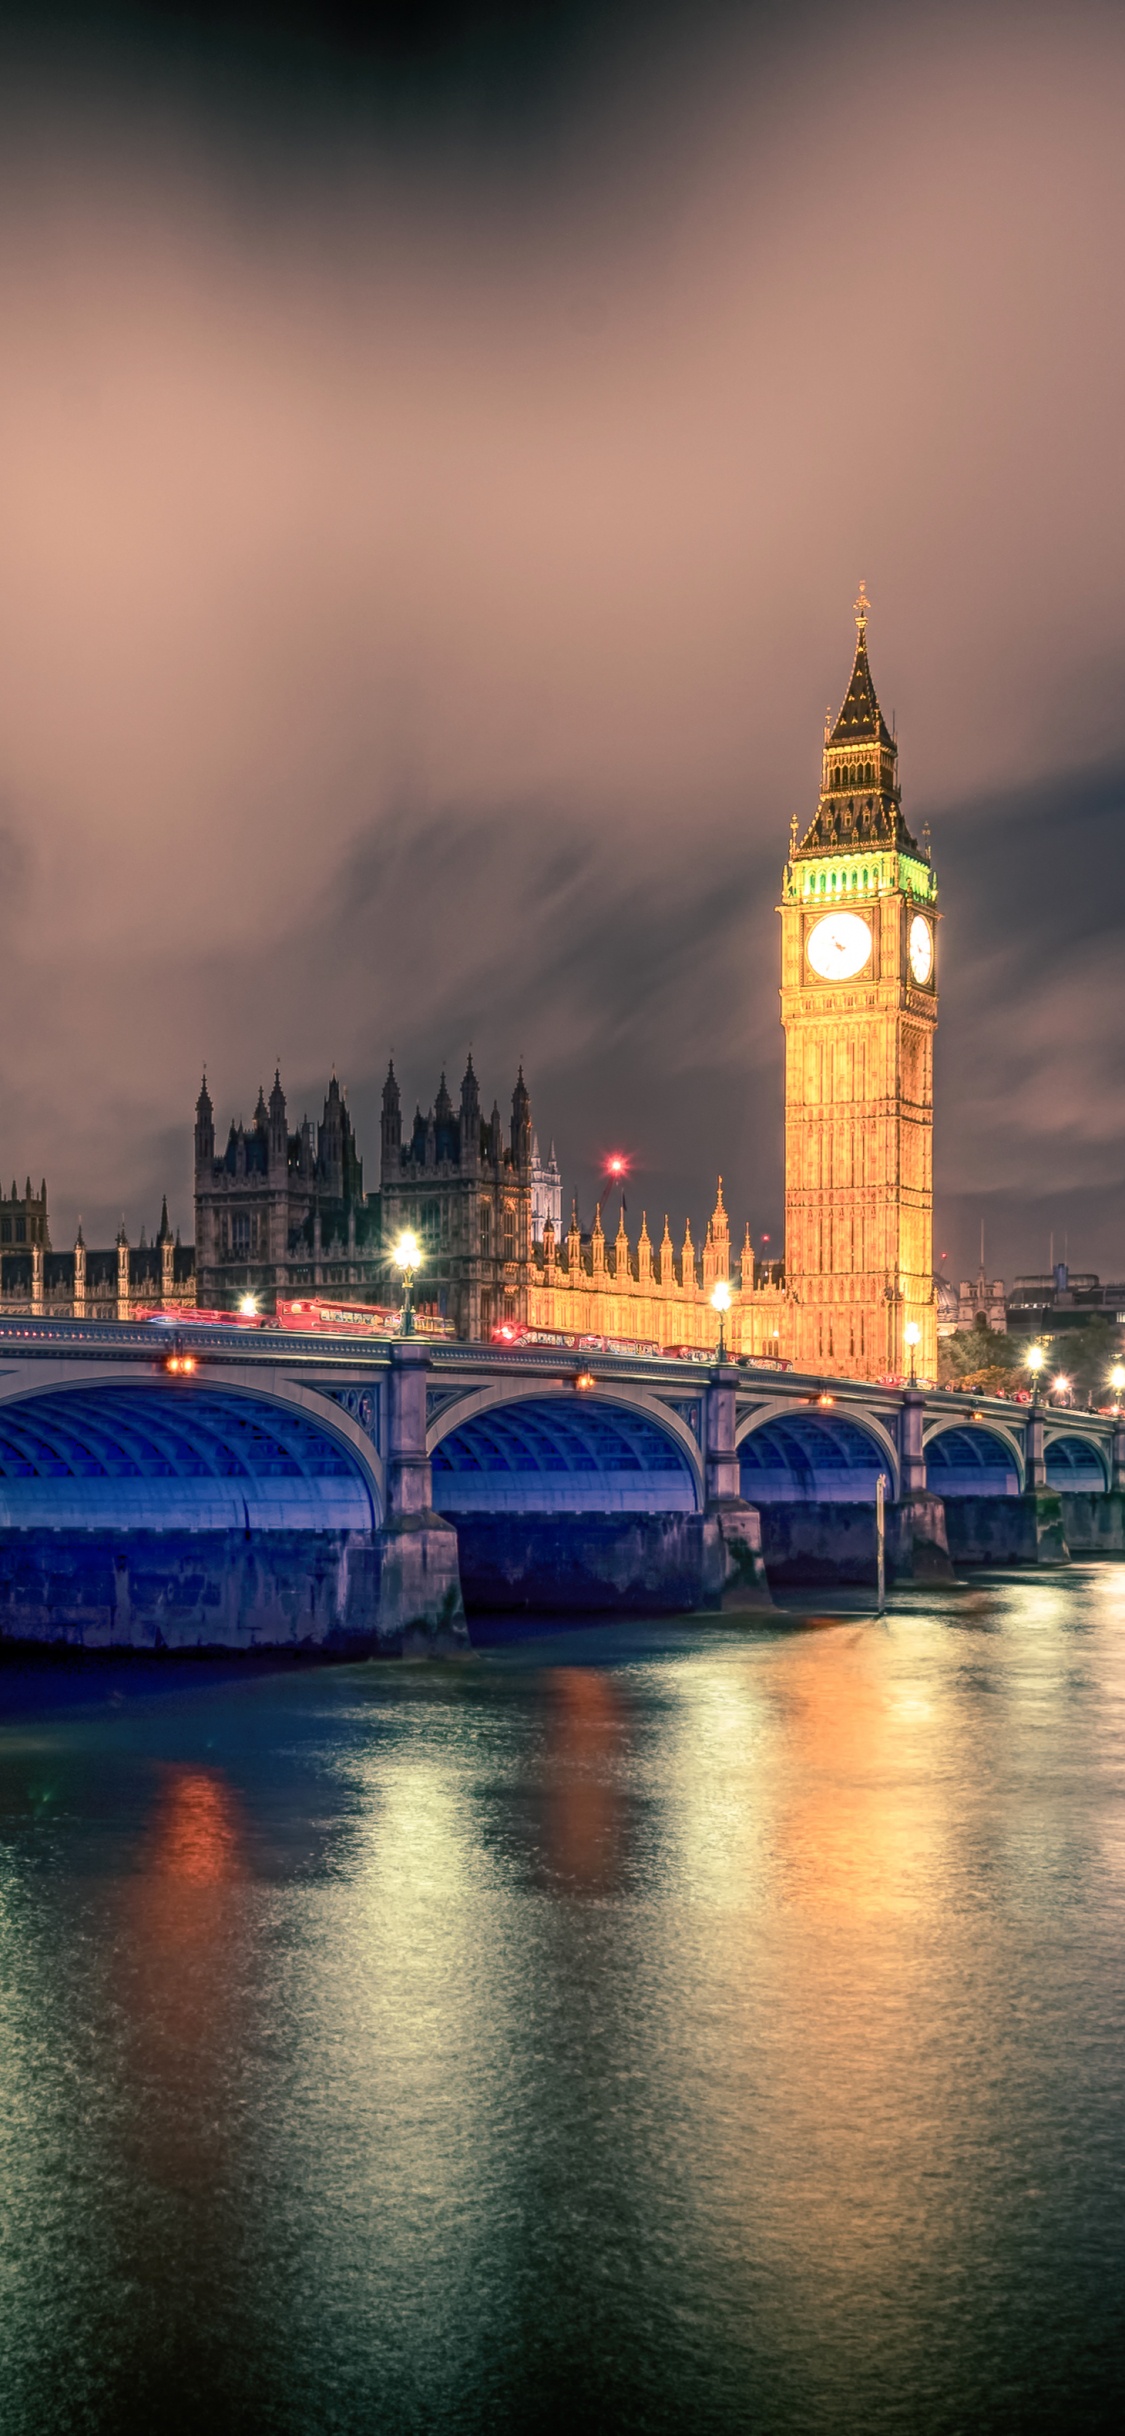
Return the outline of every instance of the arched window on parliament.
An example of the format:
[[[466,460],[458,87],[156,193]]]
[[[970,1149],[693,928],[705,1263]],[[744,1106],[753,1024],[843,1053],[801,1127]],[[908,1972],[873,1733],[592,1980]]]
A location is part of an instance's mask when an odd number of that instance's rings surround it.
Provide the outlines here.
[[[483,1202],[480,1211],[480,1250],[482,1258],[492,1258],[492,1210],[490,1202]]]
[[[503,1256],[506,1261],[514,1261],[516,1257],[516,1212],[513,1204],[505,1203],[503,1213]]]

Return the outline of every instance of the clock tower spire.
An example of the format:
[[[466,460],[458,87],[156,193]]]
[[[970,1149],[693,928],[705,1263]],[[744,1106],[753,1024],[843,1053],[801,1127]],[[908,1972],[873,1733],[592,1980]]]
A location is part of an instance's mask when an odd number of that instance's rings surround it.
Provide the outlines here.
[[[782,1020],[786,1036],[786,1278],[793,1300],[794,1353],[800,1368],[873,1379],[901,1377],[912,1367],[904,1331],[916,1325],[915,1367],[922,1378],[936,1376],[936,1313],[933,1300],[932,1209],[933,1034],[936,1027],[936,878],[902,816],[897,742],[885,723],[871,676],[866,642],[870,605],[862,582],[854,610],[857,636],[852,674],[837,720],[826,722],[820,796],[814,816],[800,842],[794,826],[782,890]]]

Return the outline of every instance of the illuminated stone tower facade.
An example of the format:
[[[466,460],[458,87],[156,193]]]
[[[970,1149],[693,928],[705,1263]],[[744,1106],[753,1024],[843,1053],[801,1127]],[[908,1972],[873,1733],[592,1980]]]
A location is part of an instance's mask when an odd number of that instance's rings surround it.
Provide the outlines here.
[[[868,603],[862,584],[856,607],[857,645],[850,683],[836,723],[826,722],[821,795],[816,815],[801,842],[795,816],[783,884],[781,1009],[786,1038],[786,1279],[792,1299],[792,1352],[800,1368],[871,1379],[903,1376],[912,1364],[906,1329],[917,1326],[917,1375],[936,1378],[936,1321],[932,1253],[933,1036],[936,1025],[936,882],[927,851],[917,845],[902,816],[895,741],[884,722],[870,674],[867,650]]]

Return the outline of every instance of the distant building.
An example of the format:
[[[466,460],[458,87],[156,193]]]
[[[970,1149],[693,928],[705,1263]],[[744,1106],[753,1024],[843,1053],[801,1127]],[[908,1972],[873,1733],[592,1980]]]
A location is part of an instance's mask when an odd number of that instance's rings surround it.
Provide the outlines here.
[[[18,1192],[16,1183],[13,1179],[10,1197],[0,1192],[0,1251],[37,1244],[49,1251],[50,1245],[47,1210],[47,1191],[45,1181],[41,1182],[39,1194],[35,1196],[28,1176],[22,1196]]]
[[[541,1244],[546,1224],[551,1224],[557,1243],[562,1233],[562,1180],[553,1140],[547,1161],[542,1161],[537,1134],[533,1134],[531,1162],[531,1229],[533,1243]]]
[[[963,1280],[958,1285],[956,1299],[955,1331],[969,1331],[981,1318],[992,1332],[1005,1333],[1007,1326],[1007,1311],[1004,1282],[1001,1278],[988,1281],[982,1265],[975,1281]]]
[[[447,1318],[462,1338],[486,1338],[501,1319],[525,1320],[531,1252],[533,1145],[529,1096],[520,1071],[507,1130],[495,1105],[488,1120],[482,1117],[479,1088],[470,1057],[455,1109],[443,1075],[428,1114],[419,1107],[405,1136],[399,1086],[392,1064],[383,1090],[379,1192],[366,1193],[361,1159],[345,1095],[333,1075],[318,1126],[306,1119],[291,1133],[279,1073],[267,1102],[261,1090],[251,1125],[232,1122],[225,1147],[217,1153],[213,1107],[205,1080],[197,1103],[195,1127],[195,1213],[199,1303],[231,1310],[249,1293],[267,1314],[280,1296],[322,1295],[336,1301],[394,1303],[402,1291],[393,1248],[404,1229],[417,1233],[422,1253],[415,1285],[416,1306]],[[554,1153],[538,1170],[547,1218],[562,1192]]]
[[[455,1109],[442,1074],[437,1095],[427,1115],[417,1107],[409,1134],[404,1140],[399,1087],[392,1062],[384,1085],[381,1130],[381,1219],[388,1248],[407,1227],[417,1234],[423,1252],[416,1288],[416,1302],[448,1319],[463,1339],[487,1339],[495,1325],[526,1323],[532,1256],[532,1194],[533,1138],[530,1101],[521,1066],[512,1096],[510,1125],[505,1130],[496,1103],[488,1120],[482,1114],[479,1087],[470,1054]]]
[[[1072,1272],[1064,1261],[1047,1273],[1017,1278],[1007,1304],[1007,1326],[1010,1334],[1031,1337],[1039,1335],[1054,1336],[1082,1329],[1096,1319],[1125,1327],[1125,1283],[1103,1284],[1095,1273]]]
[[[317,1127],[305,1116],[295,1132],[289,1131],[286,1101],[278,1072],[267,1104],[261,1088],[251,1126],[232,1120],[224,1149],[217,1154],[213,1108],[205,1077],[196,1106],[194,1141],[195,1230],[199,1304],[229,1310],[252,1293],[265,1311],[273,1309],[277,1295],[321,1291],[336,1299],[375,1301],[387,1294],[389,1279],[383,1252],[378,1203],[365,1197],[362,1165],[345,1096],[333,1073]]]
[[[165,1198],[155,1239],[149,1244],[143,1228],[138,1246],[130,1246],[123,1223],[114,1245],[106,1248],[87,1248],[80,1224],[73,1249],[58,1253],[51,1248],[45,1182],[38,1196],[0,1196],[0,1316],[125,1319],[144,1312],[196,1304],[194,1247],[184,1246],[170,1228]],[[12,1249],[3,1231],[11,1227]]]

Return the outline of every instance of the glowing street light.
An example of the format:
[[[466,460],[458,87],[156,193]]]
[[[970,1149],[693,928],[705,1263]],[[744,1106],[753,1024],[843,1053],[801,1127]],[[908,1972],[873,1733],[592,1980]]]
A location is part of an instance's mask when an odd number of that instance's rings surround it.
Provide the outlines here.
[[[393,1248],[392,1260],[402,1273],[403,1295],[401,1330],[402,1336],[411,1336],[415,1331],[413,1300],[414,1275],[423,1258],[416,1232],[407,1228],[399,1236]]]
[[[245,1318],[251,1318],[257,1316],[258,1308],[257,1296],[249,1291],[241,1297],[239,1305],[240,1315]]]
[[[715,1282],[710,1299],[712,1306],[719,1314],[719,1328],[718,1357],[720,1364],[726,1360],[725,1322],[726,1314],[731,1307],[732,1295],[729,1280],[724,1278]]]
[[[1058,1395],[1064,1395],[1069,1393],[1071,1382],[1066,1374],[1058,1373],[1052,1381],[1052,1392]]]
[[[1042,1346],[1032,1344],[1025,1357],[1025,1363],[1032,1376],[1033,1402],[1037,1403],[1039,1398],[1040,1375],[1044,1366],[1045,1356]]]
[[[1109,1384],[1114,1393],[1119,1411],[1122,1392],[1125,1388],[1125,1366],[1119,1363],[1113,1366],[1109,1374]]]
[[[921,1340],[922,1332],[920,1325],[912,1321],[906,1325],[904,1332],[905,1341],[910,1353],[910,1383],[913,1387],[916,1383],[916,1349]]]

